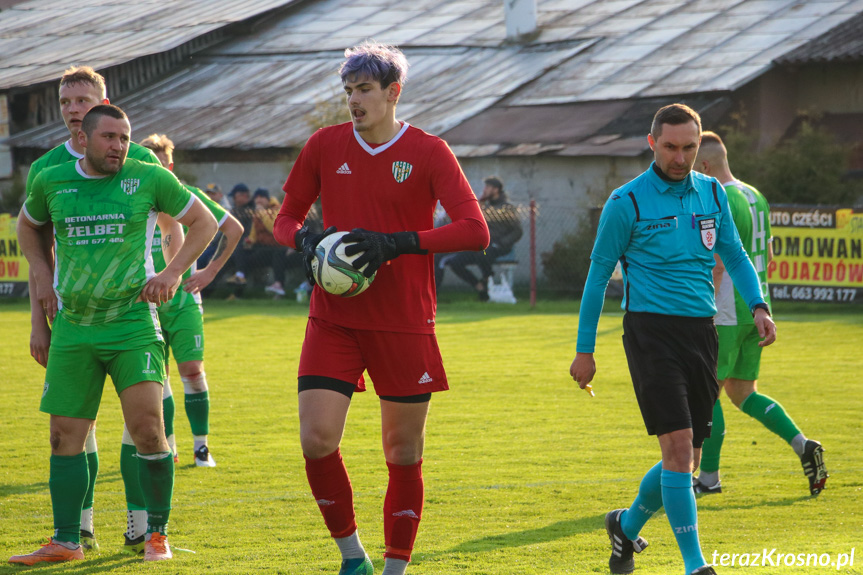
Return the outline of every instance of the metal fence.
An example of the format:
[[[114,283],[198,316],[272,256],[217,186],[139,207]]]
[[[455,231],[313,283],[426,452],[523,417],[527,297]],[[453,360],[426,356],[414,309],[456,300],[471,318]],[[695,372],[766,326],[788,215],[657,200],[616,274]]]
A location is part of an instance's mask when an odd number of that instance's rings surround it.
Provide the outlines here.
[[[535,201],[526,204],[518,205],[517,209],[524,233],[510,254],[498,259],[493,268],[495,273],[491,281],[492,297],[494,302],[494,292],[503,282],[517,301],[539,297],[577,297],[581,294],[589,265],[589,257],[593,242],[599,209],[581,210],[542,205]],[[475,289],[452,274],[444,274],[444,280],[437,286],[440,293],[459,292],[470,292]],[[512,303],[511,298],[503,298],[502,303]]]

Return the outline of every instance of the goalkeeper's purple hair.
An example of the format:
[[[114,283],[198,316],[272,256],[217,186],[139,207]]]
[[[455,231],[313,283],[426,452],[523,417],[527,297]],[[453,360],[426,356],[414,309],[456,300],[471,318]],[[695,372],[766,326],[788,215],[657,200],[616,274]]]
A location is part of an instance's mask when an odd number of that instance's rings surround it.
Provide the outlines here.
[[[344,51],[346,59],[338,71],[343,83],[361,78],[366,78],[378,81],[381,87],[385,88],[394,82],[403,86],[407,79],[408,63],[406,58],[400,50],[394,46],[367,41],[359,45]]]

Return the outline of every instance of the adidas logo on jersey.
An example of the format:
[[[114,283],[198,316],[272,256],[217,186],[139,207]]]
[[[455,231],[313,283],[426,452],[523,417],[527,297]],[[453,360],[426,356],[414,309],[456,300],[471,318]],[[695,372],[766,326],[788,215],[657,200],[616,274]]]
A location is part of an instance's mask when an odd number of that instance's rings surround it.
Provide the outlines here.
[[[421,384],[431,383],[434,380],[429,376],[428,372],[425,372],[421,378],[419,379],[418,383]]]
[[[339,174],[350,174],[352,173],[347,163],[345,163],[337,169],[336,173]]]

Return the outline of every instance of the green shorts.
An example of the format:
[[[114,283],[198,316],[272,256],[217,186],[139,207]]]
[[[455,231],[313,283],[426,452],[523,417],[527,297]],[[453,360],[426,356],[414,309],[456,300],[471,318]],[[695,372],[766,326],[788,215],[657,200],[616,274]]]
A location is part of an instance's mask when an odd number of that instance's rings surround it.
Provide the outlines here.
[[[129,386],[145,381],[163,382],[164,378],[164,345],[155,309],[145,302],[138,302],[118,318],[108,323],[84,326],[70,322],[60,312],[53,326],[46,376],[40,410],[53,415],[90,419],[96,419],[101,399],[106,375],[110,375],[118,395]]]
[[[172,350],[177,363],[181,363],[189,361],[202,361],[204,357],[204,344],[203,313],[202,306],[198,305],[186,305],[180,308],[173,308],[166,312],[162,312],[160,307],[159,317],[166,344],[166,363]]]
[[[761,340],[757,328],[754,324],[734,326],[716,326],[719,339],[719,351],[717,373],[719,381],[729,378],[751,381],[757,380],[759,375],[762,349],[758,344]]]

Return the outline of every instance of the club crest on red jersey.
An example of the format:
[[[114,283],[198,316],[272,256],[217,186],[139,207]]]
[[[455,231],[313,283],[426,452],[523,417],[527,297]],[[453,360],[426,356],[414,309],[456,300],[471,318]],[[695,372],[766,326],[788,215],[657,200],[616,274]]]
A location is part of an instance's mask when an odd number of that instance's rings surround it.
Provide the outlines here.
[[[140,179],[123,179],[120,183],[122,189],[127,195],[131,195],[135,193],[140,185]]]
[[[699,221],[700,230],[702,243],[708,250],[712,250],[714,248],[716,241],[716,221],[714,217],[709,219],[704,219]]]
[[[410,175],[412,171],[412,166],[409,162],[397,161],[393,162],[392,169],[395,180],[399,183],[403,183]]]

